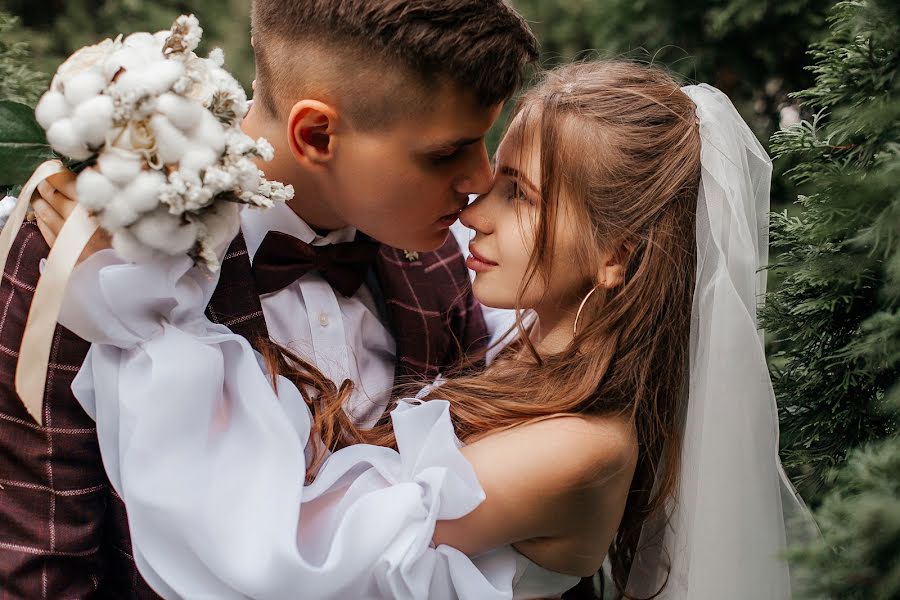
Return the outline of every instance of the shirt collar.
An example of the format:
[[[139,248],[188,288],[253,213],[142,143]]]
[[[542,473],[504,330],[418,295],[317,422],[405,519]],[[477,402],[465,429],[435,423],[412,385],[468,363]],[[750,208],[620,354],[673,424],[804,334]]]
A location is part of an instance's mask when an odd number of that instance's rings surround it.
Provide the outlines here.
[[[251,263],[266,234],[270,231],[278,231],[292,236],[310,245],[319,246],[331,244],[349,242],[355,239],[357,230],[350,226],[329,232],[324,236],[317,233],[286,204],[279,203],[268,209],[246,208],[241,212],[241,226]]]

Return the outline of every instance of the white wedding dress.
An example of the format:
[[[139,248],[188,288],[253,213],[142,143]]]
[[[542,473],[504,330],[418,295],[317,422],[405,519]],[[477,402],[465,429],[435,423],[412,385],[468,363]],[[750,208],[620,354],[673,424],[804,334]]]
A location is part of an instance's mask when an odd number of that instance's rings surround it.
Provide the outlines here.
[[[484,493],[456,438],[445,401],[405,400],[391,413],[400,451],[367,445],[352,446],[330,455],[312,484],[305,486],[306,454],[310,445],[310,414],[296,387],[281,377],[276,393],[248,341],[204,317],[204,309],[219,278],[193,266],[186,256],[136,265],[123,263],[109,250],[90,256],[74,273],[59,322],[93,344],[72,389],[89,414],[96,419],[101,452],[110,481],[127,505],[135,558],[141,574],[165,598],[296,598],[501,599],[556,598],[579,579],[544,570],[507,546],[471,559],[452,547],[431,544],[435,521],[465,516],[484,499]]]

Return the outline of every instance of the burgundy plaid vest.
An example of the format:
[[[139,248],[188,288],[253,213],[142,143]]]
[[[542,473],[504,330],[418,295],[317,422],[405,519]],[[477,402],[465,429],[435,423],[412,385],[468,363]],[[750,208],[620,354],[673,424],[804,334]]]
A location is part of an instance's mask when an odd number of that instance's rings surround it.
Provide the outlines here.
[[[59,325],[52,346],[44,404],[44,427],[33,422],[14,391],[14,372],[25,323],[39,273],[39,262],[50,251],[35,225],[26,222],[19,233],[4,271],[0,294],[0,552],[0,600],[11,598],[40,599],[77,598],[154,599],[158,597],[140,577],[133,559],[124,505],[108,483],[100,457],[94,425],[69,389],[90,345]],[[481,311],[474,299],[459,249],[452,236],[442,248],[411,262],[399,251],[382,246],[375,268],[388,319],[397,344],[397,379],[429,380],[459,359],[463,351],[477,351],[486,341],[487,335]],[[237,236],[223,261],[221,278],[207,311],[209,317],[253,341],[267,334],[260,300],[254,289],[248,254],[242,236]]]

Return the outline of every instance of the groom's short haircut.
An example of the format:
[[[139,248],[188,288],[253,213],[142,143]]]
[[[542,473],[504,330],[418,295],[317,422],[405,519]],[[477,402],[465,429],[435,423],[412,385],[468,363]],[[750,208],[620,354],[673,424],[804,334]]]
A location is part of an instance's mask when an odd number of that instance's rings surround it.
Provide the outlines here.
[[[523,81],[526,68],[538,58],[538,44],[526,21],[504,0],[254,0],[253,32],[257,66],[256,100],[272,115],[281,116],[300,98],[314,96],[334,102],[357,127],[374,129],[388,124],[395,118],[428,108],[431,95],[449,83],[457,90],[470,92],[481,106],[490,107],[509,99]]]

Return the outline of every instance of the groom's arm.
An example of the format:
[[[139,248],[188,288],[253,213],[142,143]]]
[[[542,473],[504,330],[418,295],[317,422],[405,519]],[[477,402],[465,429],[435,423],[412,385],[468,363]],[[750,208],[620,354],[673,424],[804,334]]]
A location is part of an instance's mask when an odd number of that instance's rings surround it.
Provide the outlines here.
[[[4,271],[0,292],[0,487],[0,591],[4,598],[86,598],[97,590],[100,580],[100,548],[108,485],[101,461],[94,424],[71,393],[70,387],[90,345],[62,327],[57,327],[53,340],[43,407],[44,425],[36,424],[13,389],[19,349],[39,273],[40,261],[50,251],[37,227],[27,222],[17,236]]]

